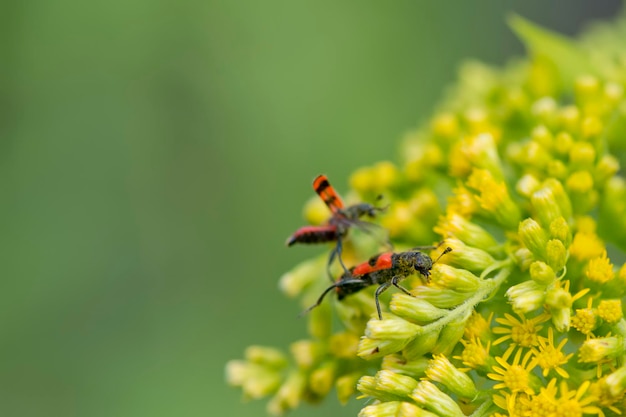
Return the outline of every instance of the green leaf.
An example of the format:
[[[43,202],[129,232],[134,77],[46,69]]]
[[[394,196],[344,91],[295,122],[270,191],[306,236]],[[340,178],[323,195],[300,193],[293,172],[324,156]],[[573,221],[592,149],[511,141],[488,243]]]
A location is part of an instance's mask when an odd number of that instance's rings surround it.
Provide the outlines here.
[[[517,15],[512,15],[508,20],[509,25],[532,54],[537,58],[541,60],[546,60],[553,64],[557,71],[561,81],[565,87],[571,87],[578,76],[585,74],[596,74],[588,55],[572,40],[562,35],[545,29]]]

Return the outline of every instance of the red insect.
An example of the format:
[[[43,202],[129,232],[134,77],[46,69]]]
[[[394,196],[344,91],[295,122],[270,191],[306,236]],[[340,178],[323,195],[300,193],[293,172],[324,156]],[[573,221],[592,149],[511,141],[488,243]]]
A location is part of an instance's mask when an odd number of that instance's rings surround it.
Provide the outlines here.
[[[324,298],[331,290],[335,290],[340,301],[348,295],[355,293],[371,285],[380,285],[375,293],[375,299],[378,316],[382,321],[382,315],[378,296],[392,285],[398,288],[408,295],[412,295],[409,291],[400,285],[398,282],[416,272],[424,276],[428,282],[432,266],[445,254],[453,250],[448,246],[435,262],[427,255],[418,250],[436,249],[435,246],[416,248],[409,251],[397,253],[387,252],[371,257],[368,261],[351,268],[348,272],[344,273],[337,281],[323,292],[315,304],[301,314],[305,314],[321,304]]]
[[[327,269],[332,282],[330,270],[333,260],[337,257],[345,272],[349,273],[341,257],[343,246],[343,240],[347,235],[350,227],[355,226],[367,232],[372,227],[378,227],[378,225],[360,220],[364,215],[374,219],[376,213],[385,209],[377,207],[367,203],[361,203],[345,207],[343,202],[329,182],[325,175],[318,175],[313,182],[313,187],[315,191],[326,204],[333,214],[325,225],[317,226],[305,226],[297,230],[286,242],[287,246],[291,246],[297,243],[308,244],[332,242],[336,242],[335,248],[330,253]]]

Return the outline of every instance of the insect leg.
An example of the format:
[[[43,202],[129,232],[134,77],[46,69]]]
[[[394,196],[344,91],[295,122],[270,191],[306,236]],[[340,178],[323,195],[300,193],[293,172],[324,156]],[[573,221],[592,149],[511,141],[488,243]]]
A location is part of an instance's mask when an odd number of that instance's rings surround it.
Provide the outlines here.
[[[335,248],[334,251],[338,258],[339,262],[343,269],[345,273],[349,276],[351,276],[350,272],[343,262],[342,257],[342,250],[343,248],[342,239],[340,235],[337,240],[337,243]],[[329,264],[328,269],[330,272],[330,266]]]
[[[410,293],[411,292],[399,284],[399,281],[405,277],[401,276],[394,276],[391,280],[391,284],[402,291],[406,294],[410,296],[414,296]]]
[[[385,282],[379,286],[375,293],[375,301],[379,319],[382,320],[382,315],[379,300],[379,295],[383,292],[388,288],[389,288],[390,284],[389,282]]]
[[[306,314],[316,307],[320,305],[325,297],[329,292],[335,288],[339,288],[343,286],[355,284],[362,284],[363,280],[352,278],[354,279],[344,279],[340,280],[327,288],[320,296],[315,304],[303,311],[299,316],[300,317]]]
[[[321,294],[316,303],[311,306],[302,312],[299,316],[300,317],[306,314],[316,307],[320,305],[327,293],[328,293],[333,289],[337,287],[340,283],[341,282],[337,282],[329,287]]]

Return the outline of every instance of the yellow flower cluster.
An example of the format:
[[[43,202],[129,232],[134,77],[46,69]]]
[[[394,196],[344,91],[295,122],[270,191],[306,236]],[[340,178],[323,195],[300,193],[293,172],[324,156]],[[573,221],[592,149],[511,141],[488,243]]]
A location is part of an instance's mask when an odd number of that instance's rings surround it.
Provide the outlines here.
[[[355,171],[349,183],[362,201],[373,201],[382,194],[388,207],[379,220],[398,252],[405,248],[445,242],[428,255],[435,260],[447,246],[452,250],[433,265],[428,282],[415,276],[404,280],[405,292],[380,294],[383,318],[379,320],[373,301],[375,286],[364,285],[338,301],[331,296],[308,314],[310,338],[293,343],[290,356],[270,348],[253,347],[246,352],[245,360],[231,361],[227,367],[228,382],[241,388],[248,399],[270,396],[269,412],[280,415],[304,402],[317,402],[334,389],[342,403],[357,395],[368,399],[359,416],[571,416],[624,414],[626,386],[626,324],[622,307],[626,289],[626,181],[619,167],[626,162],[626,59],[626,18],[594,30],[575,43],[516,17],[510,23],[532,53],[532,58],[497,70],[475,62],[462,67],[459,81],[430,123],[407,136],[401,146],[403,159],[398,164],[386,161]],[[328,284],[326,256],[300,264],[281,279],[281,287],[288,296],[301,298],[304,307],[312,304]],[[341,256],[347,266],[358,265],[386,245],[355,230],[349,233]],[[304,212],[312,224],[322,224],[326,209],[320,201],[311,201]]]

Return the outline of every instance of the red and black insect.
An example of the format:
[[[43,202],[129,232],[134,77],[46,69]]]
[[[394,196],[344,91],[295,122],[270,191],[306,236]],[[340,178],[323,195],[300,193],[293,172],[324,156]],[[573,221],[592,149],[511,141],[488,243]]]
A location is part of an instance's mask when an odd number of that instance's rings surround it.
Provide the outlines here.
[[[329,182],[325,175],[318,175],[313,182],[313,187],[315,191],[326,204],[333,214],[325,225],[315,226],[305,226],[297,230],[287,241],[287,246],[291,246],[297,243],[308,244],[336,242],[335,248],[330,253],[327,269],[332,282],[330,270],[333,260],[337,257],[345,272],[349,272],[341,257],[343,246],[343,241],[352,225],[368,232],[371,227],[378,227],[378,225],[360,220],[364,215],[374,219],[376,213],[385,209],[374,206],[368,203],[361,203],[345,207],[343,202]]]
[[[408,295],[412,295],[409,291],[400,285],[398,282],[416,272],[424,276],[428,281],[433,264],[442,256],[452,250],[450,246],[446,248],[435,262],[427,255],[418,250],[436,249],[435,246],[418,248],[408,251],[399,253],[387,252],[373,256],[368,261],[351,268],[348,272],[344,273],[337,281],[323,292],[315,304],[301,314],[305,314],[321,304],[324,298],[331,290],[335,290],[340,301],[348,295],[355,293],[371,285],[380,285],[375,293],[375,299],[378,316],[382,321],[382,315],[378,296],[392,285],[398,288]]]

